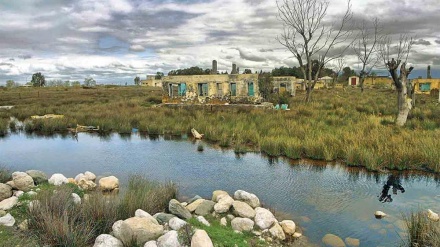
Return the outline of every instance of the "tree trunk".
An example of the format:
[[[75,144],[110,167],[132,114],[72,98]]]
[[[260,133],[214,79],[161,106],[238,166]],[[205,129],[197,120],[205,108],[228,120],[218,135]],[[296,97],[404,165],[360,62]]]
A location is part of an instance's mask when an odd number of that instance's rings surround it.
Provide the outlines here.
[[[404,87],[400,90],[398,90],[398,114],[396,120],[396,125],[401,126],[402,126],[406,123],[407,119],[409,113],[412,108],[412,104],[411,102],[412,100],[407,97],[406,88],[407,87]]]
[[[360,88],[362,93],[364,90],[364,80],[365,80],[364,76],[362,76],[361,75],[360,80],[359,84],[360,82]]]
[[[306,103],[310,102],[311,98],[312,89],[310,85],[307,85],[306,92],[306,96],[305,101]]]

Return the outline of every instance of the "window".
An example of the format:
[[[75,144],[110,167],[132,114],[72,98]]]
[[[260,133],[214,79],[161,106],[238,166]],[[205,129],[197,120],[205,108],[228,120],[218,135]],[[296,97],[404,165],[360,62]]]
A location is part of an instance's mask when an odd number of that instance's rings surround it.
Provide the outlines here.
[[[237,94],[237,89],[236,91],[237,87],[236,89],[236,83],[232,83],[230,84],[231,90],[231,96],[236,96]]]
[[[251,83],[248,83],[248,96],[254,96],[254,86],[253,82],[249,82]]]
[[[419,85],[419,89],[420,91],[425,92],[430,91],[431,87],[431,83],[420,83]]]
[[[208,96],[208,84],[206,83],[199,83],[198,86],[198,95],[201,96]]]
[[[218,97],[222,97],[223,96],[223,92],[222,85],[221,83],[217,83],[216,85],[217,89],[217,95]]]
[[[181,96],[185,96],[186,94],[186,84],[184,83],[182,83],[178,85],[178,95]]]

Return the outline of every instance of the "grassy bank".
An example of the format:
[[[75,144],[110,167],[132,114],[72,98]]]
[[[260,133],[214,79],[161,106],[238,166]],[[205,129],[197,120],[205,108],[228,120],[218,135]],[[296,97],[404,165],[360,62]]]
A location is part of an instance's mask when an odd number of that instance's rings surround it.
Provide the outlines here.
[[[401,245],[403,247],[408,247],[431,246],[440,246],[440,226],[438,222],[434,222],[427,218],[426,213],[420,212],[413,212],[407,215],[404,215],[403,218],[406,224],[407,233],[406,237]]]
[[[403,128],[397,128],[392,124],[396,110],[396,96],[394,91],[387,89],[368,89],[362,95],[359,89],[350,89],[315,90],[312,103],[304,104],[302,94],[290,99],[290,111],[278,111],[239,107],[194,109],[189,107],[183,108],[151,107],[161,99],[161,89],[138,87],[103,87],[98,89],[65,88],[15,89],[0,91],[0,105],[16,105],[6,113],[21,120],[28,119],[31,115],[62,114],[66,117],[62,119],[43,120],[28,122],[24,128],[29,132],[42,132],[48,134],[65,131],[76,124],[100,126],[102,132],[130,133],[133,127],[150,134],[176,134],[189,133],[191,128],[195,128],[209,140],[223,147],[233,148],[238,152],[250,150],[260,150],[272,156],[285,156],[295,159],[302,157],[328,161],[341,160],[351,166],[363,166],[371,170],[388,169],[416,169],[440,172],[440,109],[435,100],[426,95],[418,96],[416,109],[411,112],[407,125]]]

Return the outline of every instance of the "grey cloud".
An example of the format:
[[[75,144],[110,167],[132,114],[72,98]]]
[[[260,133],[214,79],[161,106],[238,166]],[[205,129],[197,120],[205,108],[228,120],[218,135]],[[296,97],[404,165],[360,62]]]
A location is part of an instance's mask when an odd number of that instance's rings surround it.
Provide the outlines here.
[[[265,48],[258,50],[261,52],[272,52],[275,50],[273,49],[263,49]]]
[[[438,40],[435,40],[435,43],[440,44],[440,39],[436,39]]]
[[[240,48],[236,48],[237,51],[238,49],[241,58],[247,60],[257,62],[263,62],[267,60],[266,58],[256,55],[250,52],[244,51]]]
[[[431,42],[423,39],[420,39],[418,40],[413,44],[418,45],[422,45],[427,46],[431,45]]]
[[[24,60],[32,58],[32,55],[26,54],[24,55],[18,55],[19,58]]]

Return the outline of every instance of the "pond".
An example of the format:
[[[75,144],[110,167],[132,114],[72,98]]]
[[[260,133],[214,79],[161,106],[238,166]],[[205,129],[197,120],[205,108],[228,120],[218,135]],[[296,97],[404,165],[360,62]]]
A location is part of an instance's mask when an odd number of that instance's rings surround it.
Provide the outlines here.
[[[73,177],[81,172],[91,171],[98,175],[116,175],[124,184],[130,175],[139,174],[158,181],[175,181],[179,187],[179,195],[187,197],[198,195],[210,199],[213,190],[226,190],[231,194],[240,189],[256,194],[266,206],[288,215],[302,228],[304,234],[313,243],[320,244],[323,236],[328,233],[336,234],[342,238],[350,237],[360,239],[361,246],[395,246],[400,243],[404,225],[400,214],[414,210],[429,208],[436,212],[440,212],[440,180],[428,174],[388,173],[372,173],[359,169],[348,168],[336,163],[321,163],[303,160],[297,161],[269,158],[257,153],[248,153],[240,156],[229,150],[222,150],[201,142],[194,142],[184,137],[177,138],[139,135],[122,136],[115,134],[106,137],[80,133],[77,140],[70,135],[47,137],[28,135],[17,133],[0,139],[0,164],[16,170],[40,169],[48,174],[61,173],[68,177]],[[383,211],[390,216],[381,220],[375,219],[373,214],[377,210]],[[203,152],[196,151],[200,143],[205,147]]]

